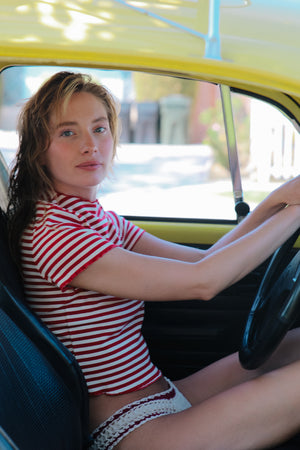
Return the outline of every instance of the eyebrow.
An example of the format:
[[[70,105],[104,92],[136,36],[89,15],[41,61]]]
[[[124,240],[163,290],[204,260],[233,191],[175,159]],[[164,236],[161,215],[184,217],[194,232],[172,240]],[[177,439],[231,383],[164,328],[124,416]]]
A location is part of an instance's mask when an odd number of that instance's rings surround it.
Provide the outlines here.
[[[62,127],[69,126],[73,126],[78,124],[78,122],[74,121],[64,121],[66,122],[61,122],[57,124],[55,128],[57,129]],[[108,118],[106,117],[100,117],[93,120],[92,123],[96,123],[105,121],[108,122]]]

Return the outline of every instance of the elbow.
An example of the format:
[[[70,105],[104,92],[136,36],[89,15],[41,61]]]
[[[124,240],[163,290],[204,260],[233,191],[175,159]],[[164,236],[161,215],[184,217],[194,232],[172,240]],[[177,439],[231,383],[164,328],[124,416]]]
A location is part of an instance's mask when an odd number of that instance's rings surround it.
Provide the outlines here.
[[[223,288],[222,277],[216,275],[214,268],[209,265],[207,271],[203,262],[194,266],[197,270],[196,275],[194,272],[190,285],[192,289],[188,289],[190,297],[190,299],[194,298],[195,299],[206,301],[212,300]]]
[[[203,262],[199,263],[197,268],[201,268],[197,275],[197,284],[196,288],[197,294],[197,298],[204,301],[208,301],[213,299],[218,294],[229,285],[228,280],[224,280],[222,273],[218,273],[209,261],[212,258],[207,258],[207,261],[204,260]]]
[[[213,299],[218,293],[219,292],[214,286],[212,282],[211,284],[203,285],[200,288],[198,292],[197,298],[204,301],[208,301]]]
[[[216,295],[217,293],[207,290],[208,291],[203,292],[201,295],[200,299],[204,301],[208,301],[213,299]]]

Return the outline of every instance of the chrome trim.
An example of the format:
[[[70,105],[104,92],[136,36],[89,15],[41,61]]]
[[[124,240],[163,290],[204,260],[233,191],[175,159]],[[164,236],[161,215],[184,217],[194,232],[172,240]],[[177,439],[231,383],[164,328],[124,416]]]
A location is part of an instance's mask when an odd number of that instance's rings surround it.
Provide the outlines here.
[[[238,222],[249,213],[249,207],[243,200],[243,193],[242,184],[237,146],[236,137],[232,107],[230,87],[225,85],[219,85],[221,97],[223,113],[227,144],[229,162],[235,206]]]

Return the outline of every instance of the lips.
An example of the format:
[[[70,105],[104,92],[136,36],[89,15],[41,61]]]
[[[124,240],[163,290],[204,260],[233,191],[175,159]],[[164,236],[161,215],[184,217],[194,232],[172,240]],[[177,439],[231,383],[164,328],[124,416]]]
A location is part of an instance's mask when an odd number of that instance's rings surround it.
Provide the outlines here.
[[[103,164],[98,161],[86,161],[81,163],[76,166],[77,168],[88,169],[96,169],[102,166],[102,165]]]

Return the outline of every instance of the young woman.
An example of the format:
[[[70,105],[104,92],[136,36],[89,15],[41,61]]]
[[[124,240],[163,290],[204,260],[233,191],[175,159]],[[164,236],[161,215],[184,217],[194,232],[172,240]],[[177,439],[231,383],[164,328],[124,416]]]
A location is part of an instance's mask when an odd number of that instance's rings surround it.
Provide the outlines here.
[[[113,212],[105,212],[97,200],[97,189],[110,170],[115,155],[118,138],[117,111],[113,98],[105,88],[92,82],[88,76],[61,71],[49,79],[25,105],[20,120],[20,145],[17,160],[11,175],[9,208],[11,247],[22,268],[27,299],[32,308],[77,358],[85,376],[90,396],[90,427],[94,440],[93,449],[150,450],[249,449],[263,448],[283,440],[300,429],[300,337],[298,329],[291,332],[264,366],[258,370],[249,372],[241,368],[237,355],[230,356],[185,379],[171,383],[151,361],[141,331],[144,301],[196,299],[209,300],[226,287],[238,281],[262,262],[299,228],[300,220],[300,177],[295,178],[272,193],[240,224],[207,251],[169,243],[152,236]]]

